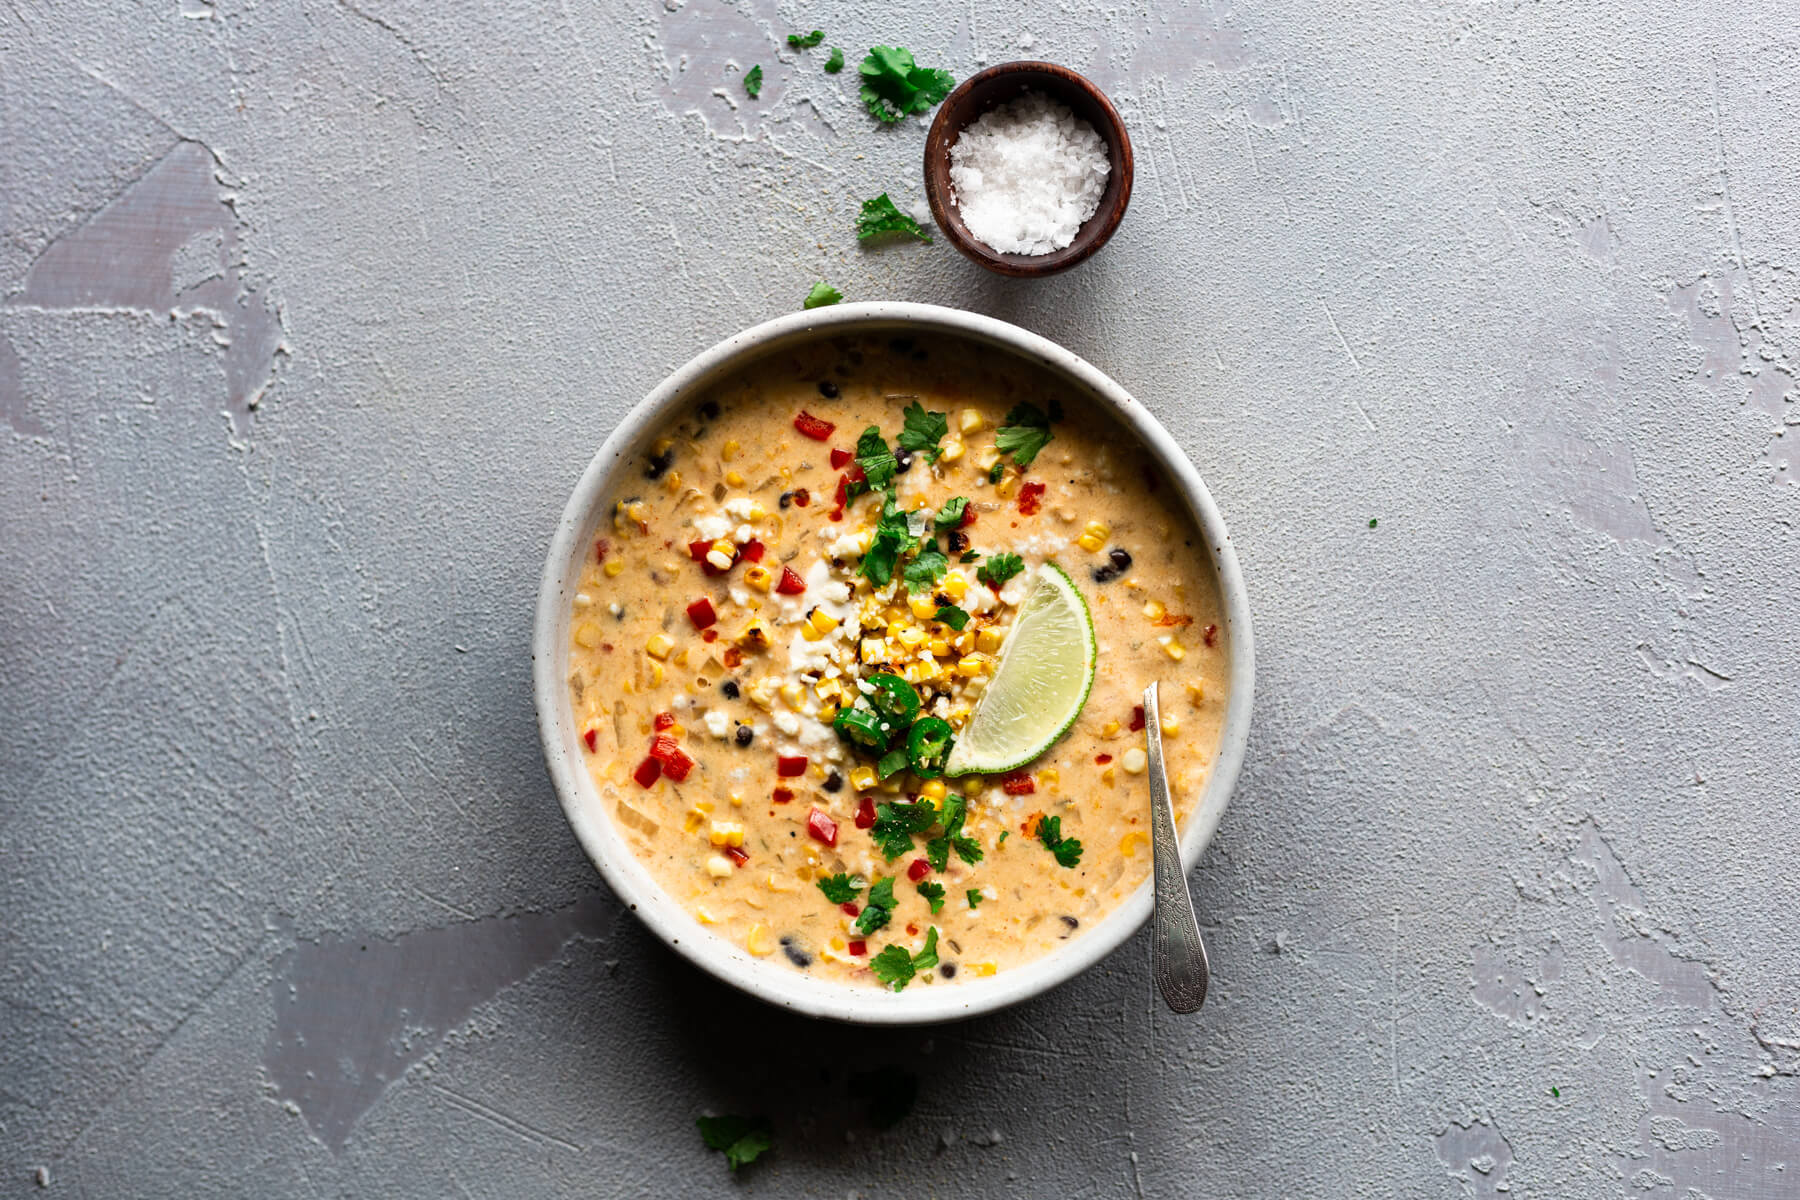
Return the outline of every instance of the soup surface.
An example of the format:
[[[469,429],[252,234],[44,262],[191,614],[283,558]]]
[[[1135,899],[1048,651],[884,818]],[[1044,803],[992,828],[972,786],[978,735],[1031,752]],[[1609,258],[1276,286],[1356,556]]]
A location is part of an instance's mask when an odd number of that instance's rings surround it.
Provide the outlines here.
[[[1161,679],[1165,755],[1180,820],[1202,791],[1220,741],[1228,649],[1206,548],[1182,504],[1129,432],[1047,372],[1002,352],[953,340],[867,336],[827,340],[765,358],[696,398],[626,475],[593,542],[572,607],[570,693],[592,777],[609,815],[657,882],[715,934],[812,977],[890,987],[941,986],[1010,969],[1078,937],[1142,884],[1151,866],[1141,691]],[[1087,602],[1098,644],[1095,684],[1072,727],[1037,758],[1005,774],[938,777],[947,743],[965,727],[996,670],[1012,621],[1046,561],[1064,569]]]

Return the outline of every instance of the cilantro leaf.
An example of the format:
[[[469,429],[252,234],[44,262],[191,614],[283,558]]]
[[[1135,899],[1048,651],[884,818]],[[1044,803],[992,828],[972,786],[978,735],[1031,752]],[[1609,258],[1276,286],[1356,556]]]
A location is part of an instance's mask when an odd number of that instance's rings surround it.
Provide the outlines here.
[[[966,893],[967,904],[970,909],[977,909],[985,897],[983,893],[980,889],[969,889]]]
[[[939,819],[943,831],[941,835],[928,841],[925,848],[925,857],[935,870],[942,872],[947,866],[950,852],[953,848],[958,856],[971,865],[981,861],[983,853],[977,840],[963,834],[967,802],[965,798],[952,794],[945,797]]]
[[[959,632],[965,628],[970,618],[970,614],[962,608],[953,605],[939,606],[935,614],[934,619],[947,625]]]
[[[1039,820],[1037,831],[1039,839],[1052,853],[1058,863],[1065,868],[1072,868],[1079,863],[1084,849],[1079,840],[1062,838],[1060,831],[1060,817],[1044,817]]]
[[[990,468],[988,474],[988,480],[990,484],[998,484],[1004,476],[1006,465],[1004,459],[997,459]]]
[[[882,804],[877,807],[877,818],[871,829],[871,835],[887,861],[891,862],[913,849],[913,835],[927,831],[937,820],[936,810],[924,802],[898,802],[890,804]],[[875,903],[872,889],[870,903]],[[888,894],[892,891],[890,882]]]
[[[733,1172],[752,1162],[773,1146],[769,1121],[764,1117],[748,1118],[740,1116],[727,1115],[715,1117],[702,1116],[696,1119],[696,1123],[708,1148],[725,1152],[727,1164]]]
[[[884,191],[880,196],[863,202],[856,224],[858,240],[866,241],[878,236],[891,234],[914,237],[929,243],[933,239],[914,218],[901,212]]]
[[[890,944],[871,959],[870,966],[875,976],[881,983],[889,985],[894,992],[901,991],[916,973],[911,956],[904,948],[896,944]]]
[[[957,528],[961,524],[967,508],[968,498],[963,496],[956,496],[947,501],[936,513],[934,519],[936,526],[941,530]]]
[[[1024,570],[1023,560],[1019,555],[1010,553],[989,556],[982,564],[977,573],[978,580],[983,583],[1000,586]]]
[[[824,31],[815,29],[806,34],[789,34],[786,39],[788,46],[795,49],[806,49],[819,45],[825,37]]]
[[[946,71],[918,67],[910,51],[899,47],[875,46],[859,65],[862,84],[860,95],[873,116],[884,123],[897,122],[910,115],[923,112],[945,97],[954,85],[954,78]]]
[[[929,881],[922,881],[916,885],[920,895],[926,898],[930,905],[930,911],[935,915],[944,905],[945,887],[940,883]]]
[[[948,570],[949,558],[933,543],[919,552],[916,558],[905,567],[904,576],[909,588],[926,591]]]
[[[995,446],[1003,454],[1011,454],[1016,465],[1023,470],[1052,438],[1050,425],[1062,417],[1060,405],[1052,401],[1049,414],[1027,401],[1013,407],[996,433]]]
[[[1000,834],[997,840],[997,845],[1003,844],[1010,835],[1010,830],[1003,830]]]
[[[868,901],[870,905],[890,910],[895,906],[896,902],[894,895],[894,878],[889,877],[878,880],[869,890]]]
[[[885,442],[877,425],[869,425],[858,439],[856,450],[856,460],[866,476],[871,488],[885,488],[890,484],[897,469],[897,461]]]
[[[841,301],[843,297],[839,290],[822,280],[813,285],[803,302],[803,311],[819,307],[835,304]]]
[[[903,415],[904,427],[896,442],[898,446],[911,451],[924,454],[929,461],[936,462],[941,452],[938,442],[948,433],[947,414],[926,410],[915,400],[905,408]]]
[[[842,49],[834,46],[823,68],[826,73],[835,74],[841,71],[845,62],[845,58]]]
[[[892,878],[886,878],[877,881],[869,890],[866,904],[854,926],[858,933],[866,936],[884,927],[889,923],[895,903]]]
[[[916,971],[926,971],[938,966],[939,956],[937,952],[938,930],[934,925],[928,931],[925,943],[920,952],[913,956],[912,964]],[[933,912],[937,911],[937,906],[933,906]]]
[[[979,553],[973,550],[969,550],[960,555],[958,561],[962,563],[972,563],[978,560],[980,556]]]
[[[861,573],[879,586],[890,582],[899,557],[914,547],[916,540],[911,533],[907,514],[899,508],[893,492],[889,491],[884,500],[882,510],[870,548],[864,555],[860,569]]]
[[[853,902],[863,887],[860,877],[841,873],[816,880],[817,886],[829,901],[835,904]]]
[[[744,90],[753,100],[759,96],[763,83],[763,70],[761,65],[754,65],[745,75],[743,79]]]

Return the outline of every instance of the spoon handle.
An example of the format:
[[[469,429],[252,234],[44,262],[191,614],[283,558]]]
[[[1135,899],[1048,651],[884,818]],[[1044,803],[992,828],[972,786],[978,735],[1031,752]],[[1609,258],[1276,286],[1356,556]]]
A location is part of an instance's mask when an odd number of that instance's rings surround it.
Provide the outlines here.
[[[1175,1013],[1192,1013],[1203,1005],[1208,989],[1210,969],[1182,863],[1162,750],[1157,683],[1147,686],[1143,702],[1148,749],[1148,776],[1151,792],[1155,887],[1154,891],[1153,972],[1164,1000]]]

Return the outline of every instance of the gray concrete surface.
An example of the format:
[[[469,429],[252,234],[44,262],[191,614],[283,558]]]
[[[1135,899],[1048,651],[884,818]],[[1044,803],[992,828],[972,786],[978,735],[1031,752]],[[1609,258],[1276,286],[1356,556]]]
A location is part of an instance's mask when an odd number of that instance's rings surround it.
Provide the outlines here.
[[[123,1196],[1182,1196],[1785,1197],[1800,1195],[1800,930],[1795,358],[1800,329],[1800,37],[1790,4],[960,4],[689,0],[477,6],[350,0],[7,1],[0,8],[0,914],[0,1195]],[[527,624],[544,543],[578,468],[624,408],[691,352],[798,302],[820,276],[854,297],[934,300],[1007,317],[1069,344],[1143,396],[1195,458],[1233,526],[1259,624],[1259,706],[1245,781],[1193,885],[1210,927],[1216,991],[1197,1020],[1159,1010],[1142,937],[1063,990],[997,1018],[877,1035],[783,1018],[704,980],[618,909],[574,844],[543,775],[528,692]],[[1102,256],[1066,277],[1029,284],[984,277],[942,244],[861,251],[848,231],[858,202],[883,190],[916,205],[922,127],[874,128],[852,90],[777,39],[816,25],[852,54],[895,41],[962,77],[983,63],[1042,56],[1088,71],[1114,94],[1136,137],[1140,177],[1128,221]],[[768,1112],[779,1148],[734,1183],[691,1126],[702,1110]],[[917,1105],[891,1130],[871,1123],[852,1076],[885,1065],[917,1075]],[[738,86],[754,62],[769,75],[759,103]]]

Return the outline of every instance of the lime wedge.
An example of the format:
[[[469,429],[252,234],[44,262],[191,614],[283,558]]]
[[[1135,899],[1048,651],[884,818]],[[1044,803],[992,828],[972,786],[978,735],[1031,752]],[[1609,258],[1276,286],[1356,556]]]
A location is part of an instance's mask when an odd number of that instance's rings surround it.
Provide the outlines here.
[[[1039,568],[1034,582],[1002,646],[996,672],[952,749],[944,770],[947,776],[1002,773],[1019,768],[1039,756],[1069,729],[1084,706],[1095,677],[1097,642],[1088,608],[1068,574],[1048,562]]]

